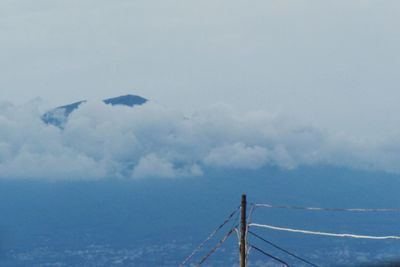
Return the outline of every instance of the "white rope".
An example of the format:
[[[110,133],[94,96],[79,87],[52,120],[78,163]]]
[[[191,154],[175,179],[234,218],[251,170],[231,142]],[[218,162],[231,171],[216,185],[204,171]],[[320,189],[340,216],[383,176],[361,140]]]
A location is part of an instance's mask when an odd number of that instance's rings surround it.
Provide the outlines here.
[[[307,210],[314,211],[336,211],[357,212],[400,212],[400,208],[330,208],[310,207],[295,206],[285,205],[281,205],[261,204],[254,204],[254,207],[272,208],[287,209]]]
[[[345,237],[363,239],[385,240],[388,239],[400,239],[400,236],[370,236],[364,235],[346,234],[330,233],[326,232],[312,231],[297,229],[278,227],[270,225],[252,223],[248,225],[250,226],[248,227],[257,227],[266,228],[274,230],[290,232],[307,234],[314,235],[326,236],[337,237]]]

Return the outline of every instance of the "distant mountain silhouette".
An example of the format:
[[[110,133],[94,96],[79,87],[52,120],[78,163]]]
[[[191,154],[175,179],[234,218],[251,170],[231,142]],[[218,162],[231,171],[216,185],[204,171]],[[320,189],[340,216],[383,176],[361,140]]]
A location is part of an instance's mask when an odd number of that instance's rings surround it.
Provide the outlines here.
[[[79,108],[81,104],[87,102],[86,100],[77,102],[59,107],[57,107],[51,110],[42,115],[42,120],[44,123],[53,125],[60,128],[63,128],[68,119],[69,115],[74,111]],[[148,100],[142,97],[135,95],[126,95],[112,98],[103,100],[104,103],[114,106],[116,105],[120,105],[132,107],[139,105],[142,105],[148,101]]]

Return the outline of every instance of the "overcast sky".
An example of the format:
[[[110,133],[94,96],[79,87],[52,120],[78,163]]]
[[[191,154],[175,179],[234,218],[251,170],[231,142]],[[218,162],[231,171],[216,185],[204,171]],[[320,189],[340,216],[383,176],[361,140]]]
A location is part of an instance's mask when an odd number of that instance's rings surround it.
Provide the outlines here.
[[[22,103],[41,96],[53,106],[81,99],[99,99],[129,93],[137,94],[175,108],[194,110],[214,104],[226,103],[244,110],[263,109],[291,114],[320,127],[340,131],[350,131],[359,135],[378,137],[398,134],[400,130],[399,80],[400,58],[400,1],[299,1],[223,1],[213,0],[191,1],[135,1],[75,0],[65,1],[43,0],[1,0],[0,8],[0,100]]]

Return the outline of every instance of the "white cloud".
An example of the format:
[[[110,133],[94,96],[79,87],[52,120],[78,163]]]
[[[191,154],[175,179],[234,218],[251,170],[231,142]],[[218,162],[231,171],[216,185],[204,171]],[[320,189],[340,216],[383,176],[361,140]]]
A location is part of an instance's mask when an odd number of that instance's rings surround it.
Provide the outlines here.
[[[133,172],[133,178],[154,177],[163,177],[168,178],[175,177],[176,175],[173,164],[165,159],[162,159],[153,154],[147,155],[141,158],[138,163]]]
[[[236,143],[228,145],[211,149],[210,153],[205,157],[204,161],[207,165],[221,167],[239,168],[248,169],[256,169],[264,165],[268,160],[268,156],[269,152],[266,148],[258,146],[247,146],[242,143]]]
[[[72,113],[63,130],[44,123],[39,119],[44,110],[42,101],[36,100],[24,105],[0,104],[0,178],[92,179],[111,178],[182,177],[202,175],[205,168],[257,169],[266,166],[276,166],[287,169],[292,169],[302,165],[327,164],[400,173],[397,163],[400,159],[400,139],[395,136],[385,141],[367,142],[346,134],[324,132],[284,116],[258,111],[240,113],[229,107],[221,106],[199,111],[190,115],[185,115],[176,110],[166,108],[151,102],[145,105],[133,108],[118,106],[113,107],[100,102],[88,102]]]

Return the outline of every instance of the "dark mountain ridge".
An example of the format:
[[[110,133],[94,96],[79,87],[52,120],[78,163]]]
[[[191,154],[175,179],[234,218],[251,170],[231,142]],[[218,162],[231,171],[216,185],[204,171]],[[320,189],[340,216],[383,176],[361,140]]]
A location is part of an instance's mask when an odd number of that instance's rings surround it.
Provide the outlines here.
[[[47,124],[53,125],[60,128],[64,127],[67,121],[70,114],[80,107],[80,105],[87,102],[85,99],[81,101],[70,104],[57,107],[49,111],[42,115],[42,121]],[[129,95],[120,96],[103,100],[104,103],[110,105],[114,106],[119,105],[125,106],[132,107],[145,104],[148,100],[140,96],[127,94]]]

